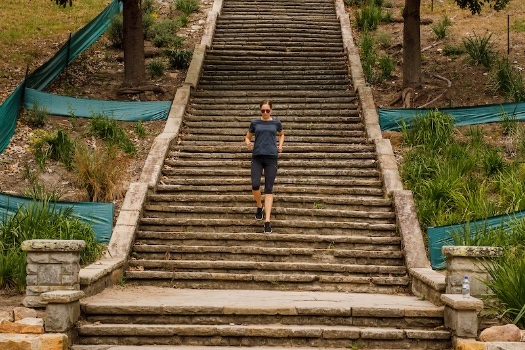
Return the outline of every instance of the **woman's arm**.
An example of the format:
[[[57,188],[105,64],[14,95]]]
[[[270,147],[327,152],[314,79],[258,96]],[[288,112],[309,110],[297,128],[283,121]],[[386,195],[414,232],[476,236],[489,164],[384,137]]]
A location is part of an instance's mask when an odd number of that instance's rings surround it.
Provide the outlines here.
[[[252,136],[253,138],[253,133],[249,132],[248,131],[245,137],[245,142],[248,148],[252,149],[253,147],[253,142],[251,140]]]
[[[282,131],[279,133],[278,150],[279,153],[282,152],[283,148],[284,138],[284,131]]]

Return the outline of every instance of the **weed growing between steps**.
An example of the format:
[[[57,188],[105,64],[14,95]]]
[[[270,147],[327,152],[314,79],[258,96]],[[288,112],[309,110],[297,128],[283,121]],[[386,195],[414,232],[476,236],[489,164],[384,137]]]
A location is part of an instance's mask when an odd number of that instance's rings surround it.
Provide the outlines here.
[[[52,200],[44,200],[41,204],[34,202],[28,206],[19,208],[17,212],[0,223],[0,288],[13,289],[21,293],[25,290],[26,266],[25,255],[20,248],[22,242],[26,240],[41,239],[84,240],[87,248],[80,255],[81,265],[87,265],[102,255],[103,245],[97,242],[92,227],[72,216],[72,208],[61,210],[57,209]]]
[[[428,226],[439,226],[471,221],[509,213],[525,209],[525,185],[523,181],[525,170],[523,163],[525,159],[525,127],[502,116],[500,128],[506,132],[506,142],[499,146],[488,142],[484,130],[479,125],[461,129],[454,128],[452,117],[437,111],[432,111],[416,118],[410,129],[404,123],[402,130],[405,148],[401,165],[401,173],[405,186],[413,191],[419,218],[425,232]],[[452,235],[456,245],[489,246],[499,246],[504,248],[504,255],[492,267],[486,266],[492,279],[486,282],[495,295],[487,298],[488,303],[499,315],[520,326],[525,326],[525,220],[515,220],[508,230],[502,227],[494,229],[479,227],[474,233],[468,226]]]

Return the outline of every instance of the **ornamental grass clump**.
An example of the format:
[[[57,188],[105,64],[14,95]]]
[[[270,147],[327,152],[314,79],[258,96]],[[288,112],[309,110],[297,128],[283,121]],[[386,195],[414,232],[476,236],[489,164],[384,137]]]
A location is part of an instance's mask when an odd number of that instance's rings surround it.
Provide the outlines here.
[[[26,240],[39,239],[84,240],[87,248],[80,255],[81,265],[86,265],[94,261],[102,255],[103,245],[97,242],[92,227],[74,216],[72,208],[60,209],[56,207],[56,203],[46,199],[39,202],[35,201],[25,206],[21,206],[14,214],[10,215],[3,213],[3,220],[0,224],[0,288],[12,289],[21,292],[25,290],[26,265],[25,255],[20,248],[22,242]]]

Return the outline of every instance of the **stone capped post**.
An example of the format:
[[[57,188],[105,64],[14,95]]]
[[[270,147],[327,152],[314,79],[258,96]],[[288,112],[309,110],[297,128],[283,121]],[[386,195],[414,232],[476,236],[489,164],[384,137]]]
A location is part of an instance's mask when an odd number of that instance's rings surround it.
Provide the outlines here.
[[[86,245],[83,240],[48,240],[38,239],[25,241],[21,244],[21,249],[27,253],[26,282],[26,296],[22,304],[28,307],[42,307],[46,304],[39,298],[42,293],[60,290],[80,290],[79,278],[80,262],[80,252],[85,249]]]
[[[470,284],[470,295],[477,297],[482,296],[488,292],[488,287],[482,282],[489,277],[483,265],[490,262],[490,260],[501,256],[503,250],[499,247],[483,246],[442,246],[442,253],[446,258],[446,269],[447,273],[446,280],[446,294],[461,294],[461,289],[464,276],[468,276]]]

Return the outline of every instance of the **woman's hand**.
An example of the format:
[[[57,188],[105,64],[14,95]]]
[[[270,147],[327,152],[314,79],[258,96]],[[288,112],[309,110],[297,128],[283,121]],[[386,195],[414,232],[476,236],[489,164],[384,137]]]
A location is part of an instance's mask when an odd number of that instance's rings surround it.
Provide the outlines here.
[[[251,150],[253,147],[253,142],[249,141],[247,142],[245,142],[247,147]]]
[[[279,153],[282,153],[283,147],[282,145],[278,145],[278,147],[277,148]]]

